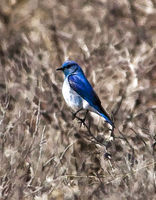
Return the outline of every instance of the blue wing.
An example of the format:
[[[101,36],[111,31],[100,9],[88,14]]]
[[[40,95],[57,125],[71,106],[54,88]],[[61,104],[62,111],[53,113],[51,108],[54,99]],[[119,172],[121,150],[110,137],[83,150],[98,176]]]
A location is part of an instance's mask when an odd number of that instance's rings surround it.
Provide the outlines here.
[[[86,100],[90,105],[91,106],[98,111],[101,116],[104,117],[105,120],[113,126],[114,126],[112,121],[111,120],[109,116],[103,108],[101,104],[101,102],[97,95],[90,84],[86,78],[83,74],[79,75],[73,74],[71,75],[69,75],[68,78],[69,83],[72,89],[79,94],[82,98]]]

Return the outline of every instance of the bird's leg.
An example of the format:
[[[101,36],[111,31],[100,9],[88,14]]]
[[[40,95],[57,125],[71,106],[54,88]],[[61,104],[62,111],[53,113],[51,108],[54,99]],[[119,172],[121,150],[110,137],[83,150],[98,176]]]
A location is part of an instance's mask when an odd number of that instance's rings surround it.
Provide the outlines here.
[[[73,121],[75,119],[77,114],[82,110],[82,108],[80,109],[74,113],[73,114]]]
[[[88,110],[87,110],[83,119],[80,120],[80,126],[81,128],[82,124],[84,124],[88,113]]]
[[[88,113],[88,109],[85,114],[85,116],[83,120],[84,123],[85,121]]]

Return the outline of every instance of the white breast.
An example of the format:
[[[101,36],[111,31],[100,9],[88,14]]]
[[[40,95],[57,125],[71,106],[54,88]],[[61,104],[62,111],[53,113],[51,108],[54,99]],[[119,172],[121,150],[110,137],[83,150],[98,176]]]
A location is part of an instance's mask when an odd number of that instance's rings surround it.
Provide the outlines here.
[[[68,80],[68,79],[67,77],[64,81],[62,89],[62,93],[65,100],[68,106],[70,106],[72,109],[77,110],[82,108],[83,106],[83,100],[80,95],[75,92],[70,86]]]
[[[68,79],[67,77],[64,81],[62,89],[62,93],[65,100],[68,106],[72,108],[72,109],[76,111],[77,110],[78,110],[82,108],[86,110],[89,110],[98,114],[98,113],[94,108],[90,106],[88,102],[84,99],[70,87],[68,80]]]

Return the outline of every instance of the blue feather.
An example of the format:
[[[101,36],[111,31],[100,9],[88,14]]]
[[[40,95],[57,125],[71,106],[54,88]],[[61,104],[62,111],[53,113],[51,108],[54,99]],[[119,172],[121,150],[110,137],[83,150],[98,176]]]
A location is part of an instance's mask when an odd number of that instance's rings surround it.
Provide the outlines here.
[[[68,80],[71,88],[76,92],[84,99],[88,102],[90,106],[91,106],[98,111],[101,116],[110,124],[113,126],[114,126],[113,122],[112,121],[107,113],[103,108],[101,104],[101,102],[99,98],[88,81],[83,73],[79,74],[72,74],[68,76]]]

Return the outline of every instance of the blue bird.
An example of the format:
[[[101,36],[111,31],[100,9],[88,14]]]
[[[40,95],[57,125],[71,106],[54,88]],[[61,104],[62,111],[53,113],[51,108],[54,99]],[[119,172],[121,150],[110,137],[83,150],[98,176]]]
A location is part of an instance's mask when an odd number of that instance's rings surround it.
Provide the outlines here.
[[[62,89],[63,96],[66,102],[72,109],[76,111],[74,116],[80,111],[84,109],[87,110],[86,115],[89,110],[95,113],[96,113],[104,118],[107,123],[109,123],[114,129],[114,124],[113,122],[107,113],[102,106],[99,98],[88,81],[83,72],[80,66],[74,61],[72,61],[68,60],[63,63],[61,67],[56,70],[60,70],[64,72],[65,77]]]

